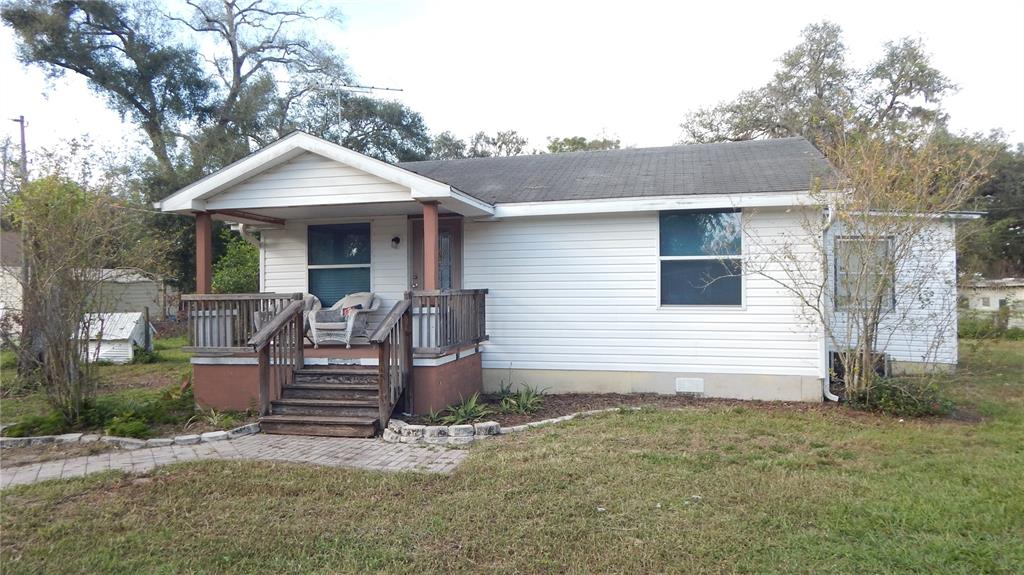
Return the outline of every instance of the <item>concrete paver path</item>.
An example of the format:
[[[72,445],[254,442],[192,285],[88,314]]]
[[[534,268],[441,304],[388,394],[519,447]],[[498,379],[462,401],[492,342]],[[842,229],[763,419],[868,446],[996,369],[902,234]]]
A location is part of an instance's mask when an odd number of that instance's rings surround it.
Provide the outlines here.
[[[375,439],[367,439],[272,435],[260,433],[231,440],[196,444],[114,451],[95,455],[75,457],[0,469],[0,488],[60,478],[65,479],[108,470],[121,470],[134,473],[146,472],[160,465],[203,459],[242,459],[279,461],[384,471],[418,471],[447,473],[453,470],[466,455],[466,451],[442,447],[388,443]]]

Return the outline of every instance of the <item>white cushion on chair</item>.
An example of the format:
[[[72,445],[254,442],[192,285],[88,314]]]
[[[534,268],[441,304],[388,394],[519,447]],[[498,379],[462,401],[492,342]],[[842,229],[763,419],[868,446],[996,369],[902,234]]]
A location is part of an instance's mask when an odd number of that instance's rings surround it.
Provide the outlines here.
[[[358,293],[349,294],[333,306],[332,309],[337,309],[339,310],[352,307],[360,306],[364,309],[370,309],[374,296],[374,294],[370,292],[356,292]]]

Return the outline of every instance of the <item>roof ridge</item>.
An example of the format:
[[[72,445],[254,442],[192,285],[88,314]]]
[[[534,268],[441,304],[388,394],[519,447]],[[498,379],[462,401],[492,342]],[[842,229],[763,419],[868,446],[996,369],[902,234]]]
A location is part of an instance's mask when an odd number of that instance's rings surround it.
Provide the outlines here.
[[[570,156],[599,155],[632,152],[657,151],[663,151],[671,149],[700,147],[720,147],[741,145],[779,143],[777,142],[798,140],[806,142],[817,151],[816,147],[808,140],[801,135],[785,137],[714,142],[688,143],[681,143],[664,146],[632,147],[604,150],[583,150],[553,153],[545,152],[522,154],[511,156],[495,156],[421,160],[401,162],[397,162],[397,166],[420,165],[433,162],[464,162],[490,160],[495,161],[503,161],[517,159],[536,159],[542,157],[552,157],[564,158]]]

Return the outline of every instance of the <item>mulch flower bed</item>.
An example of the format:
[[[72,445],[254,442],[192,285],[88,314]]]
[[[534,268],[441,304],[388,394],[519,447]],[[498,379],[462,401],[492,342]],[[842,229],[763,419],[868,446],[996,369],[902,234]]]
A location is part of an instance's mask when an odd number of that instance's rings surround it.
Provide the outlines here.
[[[805,410],[814,409],[824,409],[830,407],[822,404],[802,403],[765,402],[744,400],[712,399],[683,395],[666,395],[649,393],[631,394],[598,394],[573,393],[569,394],[544,394],[541,408],[531,414],[506,414],[500,412],[500,397],[495,395],[485,395],[480,398],[493,412],[483,419],[490,421],[496,421],[504,427],[517,425],[586,411],[620,407],[650,407],[673,408],[692,406],[740,406],[752,408],[780,408]],[[424,416],[401,417],[410,424],[432,425]]]

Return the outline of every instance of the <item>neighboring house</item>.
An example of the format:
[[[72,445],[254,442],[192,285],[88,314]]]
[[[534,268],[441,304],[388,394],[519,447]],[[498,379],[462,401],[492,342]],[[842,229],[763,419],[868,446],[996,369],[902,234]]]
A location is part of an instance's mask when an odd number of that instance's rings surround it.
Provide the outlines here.
[[[4,231],[0,233],[0,321],[6,313],[21,311],[21,284],[18,278],[21,272],[22,253],[21,238],[20,233]]]
[[[175,315],[177,308],[177,291],[165,283],[161,278],[132,269],[104,269],[98,271],[104,279],[98,296],[104,300],[103,307],[112,312],[133,312],[148,309],[152,319],[164,319],[168,314]],[[22,242],[20,232],[0,232],[0,303],[1,309],[19,311],[21,307],[22,297],[22,289],[19,279],[22,262]]]
[[[1003,309],[1008,309],[1008,327],[1024,327],[1024,278],[1004,278],[1002,279],[981,279],[967,282],[960,289],[961,303],[969,310],[982,313],[995,313]]]
[[[267,339],[248,324],[252,301],[223,302],[227,296],[185,296],[195,332],[232,334],[219,344],[197,348],[193,359],[197,402],[240,409],[259,399],[271,428],[326,432],[300,417],[314,417],[308,400],[328,400],[308,385],[360,376],[381,386],[376,411],[365,411],[363,432],[385,423],[396,403],[417,412],[440,408],[477,389],[493,391],[506,384],[539,386],[549,392],[696,393],[714,397],[821,402],[830,349],[821,325],[807,319],[796,296],[779,287],[782,275],[744,273],[744,261],[788,244],[812,245],[802,222],[822,215],[822,208],[809,200],[812,179],[833,173],[825,158],[803,138],[611,151],[387,164],[303,133],[295,133],[183,189],[157,205],[161,210],[197,217],[197,286],[209,293],[211,219],[244,224],[245,232],[259,231],[261,291],[287,295],[263,296],[261,309],[285,310],[290,294],[314,293],[327,307],[349,292],[374,291],[385,303],[371,320],[380,330],[354,349],[304,349],[304,356],[253,357],[251,350],[294,340],[294,334]],[[954,313],[951,325],[919,325],[909,334],[892,328],[881,340],[892,361],[909,369],[957,363]],[[935,235],[948,240],[921,261],[949,272],[929,290],[928,306],[956,310],[954,222],[936,218]],[[406,366],[400,359],[406,315],[410,316],[413,362],[411,392],[404,387]],[[704,286],[695,283],[719,261],[737,273]],[[926,350],[924,342],[937,334],[942,341]],[[271,366],[291,365],[280,378]]]
[[[103,361],[120,364],[130,363],[134,360],[136,348],[152,351],[152,341],[155,336],[155,330],[152,325],[146,323],[143,312],[130,312],[126,313],[114,313],[90,314],[83,320],[84,328],[88,328],[89,338],[87,361]],[[148,328],[150,337],[145,334]]]

